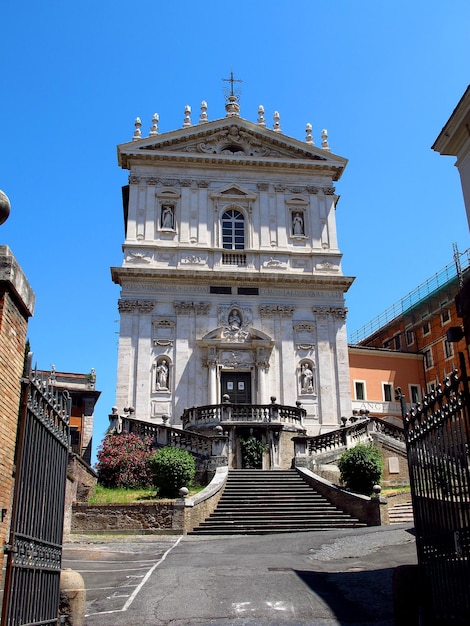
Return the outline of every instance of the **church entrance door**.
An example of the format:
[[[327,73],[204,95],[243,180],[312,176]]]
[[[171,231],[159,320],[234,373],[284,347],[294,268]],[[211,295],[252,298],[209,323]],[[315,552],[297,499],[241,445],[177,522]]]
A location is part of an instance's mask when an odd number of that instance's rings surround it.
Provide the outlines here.
[[[252,404],[251,387],[251,373],[247,372],[221,372],[221,393],[222,397],[227,394],[230,398],[230,402],[234,404]]]

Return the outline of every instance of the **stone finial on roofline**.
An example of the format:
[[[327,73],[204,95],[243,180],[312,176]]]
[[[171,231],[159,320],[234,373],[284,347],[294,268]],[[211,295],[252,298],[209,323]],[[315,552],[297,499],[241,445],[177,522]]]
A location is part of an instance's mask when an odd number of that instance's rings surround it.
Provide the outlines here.
[[[199,123],[204,123],[208,122],[207,107],[208,109],[207,102],[202,100],[201,105],[201,111],[199,121]]]
[[[315,145],[313,140],[312,133],[312,125],[311,123],[307,123],[306,128],[306,143],[310,144],[311,145]]]
[[[322,142],[322,149],[327,150],[325,151],[330,151],[330,149],[328,139],[328,133],[326,129],[323,129],[321,134]]]
[[[133,136],[133,141],[136,141],[142,138],[141,127],[142,125],[140,117],[136,117],[134,125],[135,125],[135,130]]]
[[[152,118],[152,124],[149,135],[152,136],[158,135],[158,129],[159,115],[155,112]]]
[[[185,119],[184,117],[183,127],[188,127],[192,125],[191,120],[191,116],[190,118],[191,113],[191,109],[190,105],[186,105],[184,111]]]
[[[258,110],[258,117],[257,121],[258,125],[266,127],[266,123],[264,115],[265,110],[263,105],[259,105]]]
[[[273,118],[274,120],[273,130],[276,132],[281,132],[280,119],[280,115],[278,111],[275,111],[274,114]]]

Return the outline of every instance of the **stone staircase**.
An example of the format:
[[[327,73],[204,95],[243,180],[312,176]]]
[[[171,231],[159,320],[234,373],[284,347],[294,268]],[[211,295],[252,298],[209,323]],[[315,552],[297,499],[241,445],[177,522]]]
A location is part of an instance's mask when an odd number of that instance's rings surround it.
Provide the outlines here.
[[[367,525],[338,509],[306,483],[295,470],[230,470],[224,491],[214,512],[189,534],[198,535],[244,534],[248,535],[322,530],[336,528],[363,527]]]
[[[401,504],[397,504],[389,509],[389,525],[406,523],[409,524],[414,524],[413,510],[411,502]]]

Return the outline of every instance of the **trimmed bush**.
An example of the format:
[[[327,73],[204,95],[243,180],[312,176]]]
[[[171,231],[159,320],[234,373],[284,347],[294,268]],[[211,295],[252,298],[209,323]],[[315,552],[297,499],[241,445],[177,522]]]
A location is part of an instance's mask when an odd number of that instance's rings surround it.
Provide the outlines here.
[[[371,495],[375,484],[379,484],[382,477],[383,469],[383,462],[380,450],[371,444],[359,444],[343,453],[338,462],[338,467],[340,471],[340,478],[347,488],[353,492],[369,496]]]
[[[194,457],[187,451],[176,447],[164,447],[156,452],[151,459],[151,466],[153,474],[153,479],[154,485],[159,489],[159,496],[172,498],[178,496],[180,488],[185,487],[189,488],[194,480],[196,469],[196,465]]]
[[[152,454],[151,444],[153,439],[149,437],[142,439],[134,433],[108,433],[98,449],[97,455],[98,461],[95,467],[98,475],[98,481],[102,486],[112,488],[144,488],[151,487],[153,483],[150,462]]]

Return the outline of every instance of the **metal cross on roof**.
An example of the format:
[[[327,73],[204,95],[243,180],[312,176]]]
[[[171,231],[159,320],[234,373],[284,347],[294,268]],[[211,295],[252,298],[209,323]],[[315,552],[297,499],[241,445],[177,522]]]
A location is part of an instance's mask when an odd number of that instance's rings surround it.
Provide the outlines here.
[[[234,83],[242,83],[243,81],[239,79],[235,79],[233,73],[233,71],[231,71],[230,78],[228,79],[222,79],[222,81],[231,83],[230,91],[230,95],[232,96],[236,95],[234,93]]]

